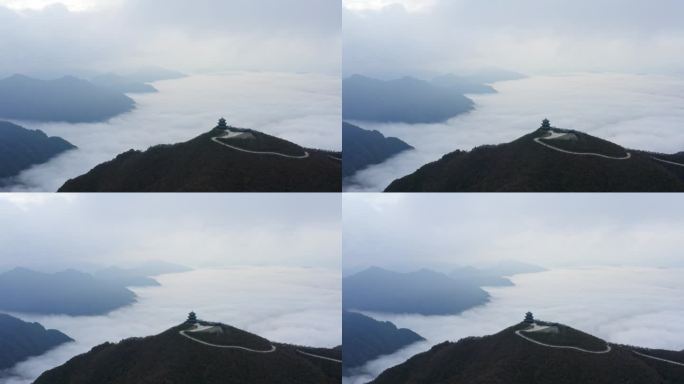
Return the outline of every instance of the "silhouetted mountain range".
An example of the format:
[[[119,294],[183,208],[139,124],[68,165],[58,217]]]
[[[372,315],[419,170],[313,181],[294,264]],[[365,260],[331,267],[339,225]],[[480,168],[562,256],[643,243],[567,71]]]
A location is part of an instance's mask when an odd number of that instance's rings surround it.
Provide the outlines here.
[[[80,384],[183,383],[228,384],[233,383],[332,384],[341,382],[341,363],[311,356],[305,353],[341,360],[341,349],[310,348],[271,342],[256,335],[223,324],[200,322],[207,330],[200,332],[191,332],[192,326],[187,323],[174,327],[158,335],[141,338],[130,338],[117,343],[107,343],[94,347],[91,351],[73,358],[63,365],[43,373],[34,384]],[[262,353],[224,346],[235,346],[253,349]]]
[[[64,139],[57,137],[49,137],[43,132],[39,130],[29,130],[9,122],[0,121],[0,179],[17,175],[22,171],[29,168],[33,165],[44,163],[53,157],[68,150],[77,148]]]
[[[87,173],[68,181],[60,188],[59,192],[337,192],[341,191],[341,153],[304,148],[296,144],[253,130],[216,127],[210,131],[184,143],[154,146],[145,151],[131,150],[121,154],[112,160],[99,165]]]
[[[347,373],[350,368],[360,366],[382,355],[390,354],[406,346],[425,339],[416,333],[408,329],[398,329],[393,323],[385,321],[378,321],[362,314],[343,310],[342,318],[343,332],[343,371]]]
[[[416,313],[426,315],[436,315],[457,314],[467,309],[487,302],[489,298],[488,294],[472,281],[462,281],[453,279],[443,274],[424,269],[419,271],[408,273],[399,273],[373,267],[343,279],[343,308],[352,309],[394,313]]]
[[[160,261],[149,261],[133,268],[124,268],[113,266],[96,271],[92,274],[95,278],[128,287],[145,286],[158,286],[160,285],[152,276],[170,273],[177,273],[191,271],[192,269],[181,265]]]
[[[684,191],[684,156],[656,154],[626,149],[616,144],[577,131],[541,128],[510,143],[477,147],[471,151],[456,151],[444,156],[438,161],[425,165],[413,173],[394,181],[386,188],[387,192],[609,192],[648,192]]]
[[[46,330],[43,326],[38,323],[33,323],[25,322],[15,317],[5,314],[0,313],[0,370],[6,369],[11,367],[17,363],[33,356],[38,356],[59,345],[73,340],[66,335],[56,330]]]
[[[369,131],[343,121],[342,131],[343,145],[344,150],[342,172],[343,177],[348,177],[370,165],[382,163],[389,158],[401,152],[414,148],[397,138],[383,136],[379,131]]]
[[[608,384],[624,383],[635,384],[672,384],[684,382],[684,367],[638,355],[635,351],[649,355],[684,363],[684,352],[648,350],[633,347],[610,344],[590,335],[559,324],[542,323],[546,328],[533,332],[523,332],[531,325],[520,323],[493,335],[482,337],[469,337],[456,342],[444,342],[423,353],[416,355],[405,362],[387,370],[372,382],[376,384],[429,383],[458,384],[575,384],[579,383]],[[536,344],[535,340],[547,345],[579,348],[584,350],[552,347]],[[532,340],[521,337],[516,331]]]
[[[135,294],[118,282],[114,283],[99,280],[88,274],[72,270],[68,270],[51,274],[38,272],[22,268],[16,269],[0,274],[0,292],[9,293],[0,295],[0,310],[18,312],[48,314],[87,315],[100,315],[135,302]]]
[[[442,122],[474,108],[474,103],[455,88],[434,85],[429,82],[410,77],[387,81],[379,80],[359,75],[355,75],[343,80],[343,119],[348,120],[373,121],[380,122],[431,123]]]
[[[54,80],[40,80],[21,75],[14,75],[0,81],[0,117],[14,119],[40,121],[62,121],[71,123],[104,121],[119,114],[130,111],[134,108],[134,101],[122,93],[99,87],[85,80],[67,76]]]

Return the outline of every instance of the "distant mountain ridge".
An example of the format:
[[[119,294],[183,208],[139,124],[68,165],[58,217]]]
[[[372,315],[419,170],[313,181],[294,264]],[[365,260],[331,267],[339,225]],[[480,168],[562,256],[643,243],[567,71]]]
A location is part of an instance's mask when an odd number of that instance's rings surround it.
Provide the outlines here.
[[[69,384],[190,383],[217,384],[245,383],[320,384],[338,384],[341,380],[341,349],[311,348],[271,342],[254,334],[222,324],[199,321],[196,329],[192,324],[185,323],[154,336],[131,338],[115,344],[107,343],[94,347],[91,351],[73,358],[63,365],[45,372],[36,380],[34,384],[49,384],[56,383]],[[245,347],[247,350],[233,347]]]
[[[143,152],[134,150],[120,154],[113,160],[100,164],[87,173],[68,181],[60,188],[59,192],[337,192],[341,191],[341,153],[305,148],[291,142],[253,130],[218,126],[208,132],[186,142],[169,145],[154,146]]]
[[[64,314],[74,316],[105,314],[115,309],[134,303],[136,299],[135,294],[118,283],[114,283],[98,280],[91,275],[73,270],[68,270],[51,274],[38,272],[23,268],[18,268],[0,274],[0,292],[11,292],[11,294],[0,295],[0,310],[16,312],[48,314]]]
[[[45,163],[52,158],[66,151],[77,148],[73,145],[60,137],[49,137],[43,132],[39,130],[29,130],[10,122],[0,121],[0,179],[17,175],[22,171],[27,169],[34,165]]]
[[[70,76],[66,76],[55,80],[40,80],[21,75],[14,75],[0,81],[0,118],[39,121],[50,121],[76,123],[105,121],[120,114],[133,110],[136,102],[122,93],[99,87],[87,81]]]
[[[15,317],[5,314],[0,313],[0,371],[9,368],[22,361],[30,357],[40,355],[55,347],[67,342],[73,341],[71,338],[59,331],[51,329],[46,329],[38,323],[33,323],[25,322]]]
[[[410,124],[442,122],[463,113],[471,111],[474,107],[473,101],[466,97],[456,89],[448,87],[438,86],[426,81],[410,77],[387,81],[379,80],[359,75],[354,75],[343,80],[343,120],[350,120],[384,122],[401,122]]]
[[[432,163],[427,164],[411,174],[395,180],[386,188],[386,192],[663,192],[684,191],[684,157],[677,155],[662,155],[622,148],[618,145],[578,131],[549,128],[541,128],[510,143],[480,146],[470,151],[455,151]]]
[[[457,342],[444,342],[423,353],[418,354],[403,363],[388,369],[371,382],[375,384],[432,383],[455,384],[572,384],[581,383],[604,384],[626,383],[635,384],[672,384],[684,382],[684,369],[680,366],[640,355],[635,352],[655,357],[661,357],[684,364],[684,352],[645,350],[641,348],[609,344],[598,338],[563,325],[543,323],[535,325],[536,329],[531,331],[531,324],[520,323],[491,336],[464,338]]]
[[[486,303],[489,298],[488,294],[472,281],[462,281],[453,279],[443,274],[428,270],[424,270],[408,273],[398,273],[374,267],[347,277],[343,278],[343,308],[351,310],[362,310],[393,313],[414,313],[426,315],[439,315],[456,314],[472,307]]]
[[[413,149],[413,147],[397,138],[393,137],[386,137],[377,131],[369,131],[343,121],[342,131],[343,145],[344,150],[343,157],[342,176],[347,177],[371,165],[381,163],[393,156],[404,151]]]
[[[382,355],[390,354],[410,344],[424,340],[420,335],[408,329],[403,328],[399,329],[391,322],[381,322],[359,313],[343,311],[342,315],[343,335],[343,372],[347,372],[352,368],[359,366]]]

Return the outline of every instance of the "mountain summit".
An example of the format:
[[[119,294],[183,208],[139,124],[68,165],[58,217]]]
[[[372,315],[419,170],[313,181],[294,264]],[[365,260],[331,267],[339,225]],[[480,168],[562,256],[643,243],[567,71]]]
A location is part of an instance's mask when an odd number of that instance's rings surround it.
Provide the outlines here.
[[[540,129],[509,143],[477,147],[471,151],[456,151],[443,156],[440,160],[426,165],[409,175],[394,181],[386,188],[386,192],[574,192],[633,192],[684,191],[684,154],[666,155],[627,149],[613,143],[578,131],[555,128],[546,120]]]
[[[242,330],[223,324],[197,320],[193,312],[187,321],[158,335],[141,338],[130,338],[117,343],[105,343],[82,355],[77,356],[61,366],[45,372],[36,380],[35,384],[59,383],[70,384],[96,383],[101,384],[174,383],[228,384],[233,383],[331,384],[341,382],[341,349],[312,348],[276,343]]]
[[[105,163],[99,165],[87,173],[68,181],[60,188],[59,192],[336,192],[341,191],[341,153],[305,148],[285,140],[253,130],[229,127],[223,119],[215,128],[187,142],[169,145],[157,145],[145,151],[130,150]]]
[[[372,382],[376,384],[427,383],[460,384],[568,384],[586,383],[601,384],[627,383],[632,384],[671,384],[684,382],[684,352],[657,350],[647,350],[642,348],[610,344],[598,338],[561,324],[541,322],[530,319],[493,335],[482,337],[469,337],[456,342],[446,342],[435,346],[428,351],[417,355],[407,361],[384,372]]]

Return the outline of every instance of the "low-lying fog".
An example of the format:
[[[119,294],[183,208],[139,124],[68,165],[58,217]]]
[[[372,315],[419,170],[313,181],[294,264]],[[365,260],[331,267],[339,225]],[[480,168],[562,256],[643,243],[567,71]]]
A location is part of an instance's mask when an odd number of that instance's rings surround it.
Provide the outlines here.
[[[80,124],[13,121],[29,129],[41,129],[49,135],[62,137],[80,148],[61,155],[46,163],[22,172],[16,179],[17,183],[7,188],[13,191],[55,191],[67,180],[87,172],[98,164],[112,159],[117,155],[130,149],[144,150],[153,145],[187,141],[213,128],[219,117],[224,116],[231,125],[259,130],[294,142],[303,146],[337,150],[341,150],[340,117],[341,112],[340,81],[338,75],[294,74],[259,72],[232,72],[224,74],[197,75],[184,78],[153,83],[159,93],[129,95],[136,101],[137,107],[134,111],[114,117],[109,122]]]
[[[525,312],[532,311],[536,318],[565,324],[612,342],[654,348],[684,350],[684,282],[681,278],[684,270],[628,267],[596,267],[577,269],[557,269],[539,273],[519,275],[512,277],[515,287],[485,288],[491,295],[491,302],[464,312],[457,316],[432,316],[365,313],[375,319],[390,321],[399,327],[409,328],[425,337],[427,341],[411,345],[393,354],[382,357],[368,363],[357,370],[357,375],[343,378],[344,384],[358,384],[370,381],[386,369],[402,362],[410,357],[444,341],[456,341],[467,336],[479,336],[496,333],[523,320]]]
[[[672,77],[649,75],[597,74],[573,74],[564,76],[540,76],[519,80],[496,83],[497,94],[469,95],[476,103],[476,110],[439,124],[384,124],[361,122],[352,122],[364,128],[378,130],[386,136],[398,137],[416,148],[398,155],[381,164],[369,167],[353,176],[345,188],[350,191],[382,191],[395,179],[411,173],[420,167],[458,149],[469,150],[476,146],[509,142],[538,128],[543,118],[548,117],[554,126],[579,130],[617,143],[625,147],[669,153],[684,151],[684,79]]]
[[[138,296],[137,303],[114,311],[104,316],[72,317],[68,316],[45,316],[12,314],[26,321],[36,321],[48,328],[58,329],[77,341],[63,345],[43,355],[18,364],[9,371],[10,377],[0,378],[2,384],[29,384],[46,370],[62,364],[74,356],[88,351],[93,347],[107,341],[115,342],[128,337],[153,335],[184,322],[189,311],[195,311],[200,319],[225,323],[257,334],[273,341],[323,347],[333,347],[341,344],[341,283],[339,271],[318,268],[270,267],[233,267],[224,269],[207,269],[177,274],[170,274],[157,277],[162,287],[133,288]]]

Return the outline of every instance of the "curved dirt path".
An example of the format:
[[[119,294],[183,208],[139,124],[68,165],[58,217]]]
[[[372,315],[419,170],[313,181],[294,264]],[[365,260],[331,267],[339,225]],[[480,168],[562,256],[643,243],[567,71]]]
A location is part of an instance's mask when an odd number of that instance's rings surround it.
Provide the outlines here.
[[[277,152],[261,151],[255,151],[243,149],[226,143],[219,140],[219,139],[224,138],[230,138],[236,135],[227,134],[221,135],[210,138],[214,142],[229,148],[239,151],[252,154],[278,156],[286,158],[297,159],[304,159],[309,157],[309,153],[305,150],[303,155],[293,156],[295,155],[289,155]]]
[[[660,162],[665,163],[672,165],[683,167],[684,167],[684,164],[675,162],[662,159],[652,156],[651,157],[652,159]]]
[[[657,357],[648,355],[632,350],[632,352],[640,356],[660,361],[675,365],[684,366],[684,363],[678,362]]]
[[[541,141],[543,139],[554,139],[564,135],[565,133],[561,134],[556,132],[551,132],[551,135],[543,137],[539,137],[532,139],[537,143],[548,148],[564,153],[569,154],[581,156],[592,156],[597,157],[614,160],[627,160],[631,158],[631,153],[626,151],[626,155],[623,157],[617,157],[600,154],[596,153],[584,152],[575,152],[562,149]]]
[[[335,359],[328,357],[317,355],[305,352],[297,349],[296,351],[304,355],[316,358],[321,359],[332,361],[338,363],[342,363],[342,360]]]
[[[186,332],[201,332],[212,327],[210,326],[201,326],[193,330],[187,330],[179,331],[179,334],[191,340],[204,345],[217,348],[231,349],[235,349],[242,350],[254,353],[271,353],[275,351],[276,347],[271,344],[271,350],[257,350],[245,347],[233,345],[219,345],[206,342],[195,338],[187,334]]]
[[[561,346],[546,344],[525,336],[520,332],[536,332],[548,328],[547,326],[539,326],[535,323],[532,329],[515,331],[516,334],[526,340],[539,345],[551,348],[562,349],[568,349],[575,350],[586,353],[597,354],[602,354],[609,353],[612,349],[610,345],[606,344],[606,349],[601,351],[595,351],[587,350],[582,348],[571,346]]]

